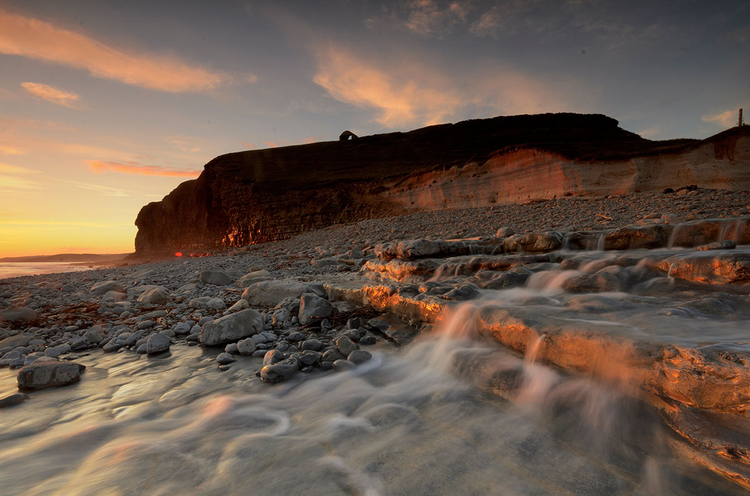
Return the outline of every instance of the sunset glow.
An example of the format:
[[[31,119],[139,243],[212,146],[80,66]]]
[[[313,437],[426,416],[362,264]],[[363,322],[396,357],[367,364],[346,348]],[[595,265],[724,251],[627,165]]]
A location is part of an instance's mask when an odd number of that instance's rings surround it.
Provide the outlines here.
[[[391,5],[327,2],[321,4],[260,2],[213,5],[125,5],[115,9],[105,4],[59,4],[34,1],[4,3],[0,12],[0,256],[90,251],[131,252],[136,231],[133,223],[141,207],[162,198],[183,181],[197,177],[208,160],[233,151],[335,140],[345,128],[362,135],[412,129],[426,125],[500,115],[563,111],[603,113],[618,118],[622,127],[651,139],[705,138],[734,124],[737,107],[749,108],[747,53],[750,41],[741,21],[748,12],[730,1],[721,9],[696,6],[674,9],[666,5],[629,9],[615,2],[559,2],[541,11],[531,2],[410,1]]]

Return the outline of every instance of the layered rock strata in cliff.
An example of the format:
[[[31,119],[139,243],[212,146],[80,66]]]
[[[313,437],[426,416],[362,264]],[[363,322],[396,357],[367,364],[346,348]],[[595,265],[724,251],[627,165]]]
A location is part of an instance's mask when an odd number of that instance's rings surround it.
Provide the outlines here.
[[[330,142],[227,154],[210,161],[198,179],[183,183],[161,201],[144,205],[137,218],[136,254],[145,255],[212,250],[286,238],[308,230],[365,219],[397,215],[414,211],[470,207],[568,195],[601,195],[675,188],[690,184],[706,187],[750,190],[750,131],[746,128],[735,129],[705,140],[650,141],[618,128],[616,120],[600,115],[547,114],[543,115],[504,117],[434,126],[409,132],[369,136],[346,142]]]

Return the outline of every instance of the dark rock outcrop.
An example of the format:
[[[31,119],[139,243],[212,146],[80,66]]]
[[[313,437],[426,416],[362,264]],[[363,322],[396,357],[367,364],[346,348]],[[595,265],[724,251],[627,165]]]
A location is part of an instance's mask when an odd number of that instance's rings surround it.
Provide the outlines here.
[[[661,156],[689,157],[681,162],[703,161],[702,147],[711,147],[710,159],[742,165],[750,132],[731,130],[704,141],[691,140],[649,141],[618,127],[617,121],[603,115],[545,114],[493,118],[432,126],[408,132],[359,137],[343,146],[337,141],[226,154],[210,161],[197,179],[184,182],[160,201],[143,206],[137,217],[136,255],[191,253],[281,239],[309,230],[352,221],[403,214],[410,211],[475,206],[503,201],[547,197],[572,190],[577,194],[611,194],[633,182],[631,190],[662,189],[671,176],[660,173]],[[730,140],[737,149],[732,155],[714,159],[713,145]],[[512,180],[495,181],[506,170]],[[745,183],[732,177],[738,188]],[[529,154],[533,155],[531,163],[524,162]],[[704,181],[713,180],[703,173]]]

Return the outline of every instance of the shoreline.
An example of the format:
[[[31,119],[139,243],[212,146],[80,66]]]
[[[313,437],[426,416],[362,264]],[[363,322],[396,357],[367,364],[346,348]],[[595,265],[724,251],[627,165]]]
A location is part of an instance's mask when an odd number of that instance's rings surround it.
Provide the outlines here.
[[[750,248],[745,237],[750,192],[697,191],[677,196],[648,194],[581,200],[559,199],[513,206],[421,213],[403,217],[371,220],[308,232],[294,238],[213,253],[206,257],[148,260],[82,271],[0,280],[0,319],[16,308],[15,322],[0,323],[0,365],[29,368],[46,363],[70,363],[92,351],[152,356],[169,350],[171,346],[216,346],[216,367],[230,372],[244,363],[256,368],[257,380],[282,383],[301,375],[357,370],[372,359],[375,347],[408,350],[427,336],[441,336],[457,311],[471,328],[472,339],[506,355],[502,372],[488,362],[488,355],[466,356],[459,370],[472,370],[471,377],[484,390],[515,403],[519,394],[515,378],[536,360],[563,377],[585,376],[645,401],[681,439],[691,447],[690,458],[745,487],[750,487],[750,472],[743,467],[747,460],[728,462],[707,445],[695,420],[720,414],[735,423],[750,403],[741,384],[721,378],[730,373],[738,381],[750,380],[750,368],[740,364],[750,353],[740,336],[750,317],[750,280],[740,271],[712,281],[711,263],[750,265]],[[734,435],[749,433],[741,425],[717,435],[741,452],[745,447]],[[702,246],[716,242],[726,243],[704,252]],[[568,225],[572,229],[559,232],[550,228]],[[22,400],[21,408],[31,407],[34,400]],[[698,222],[704,216],[720,220]],[[86,371],[75,380],[87,381]],[[734,231],[721,227],[733,223]]]

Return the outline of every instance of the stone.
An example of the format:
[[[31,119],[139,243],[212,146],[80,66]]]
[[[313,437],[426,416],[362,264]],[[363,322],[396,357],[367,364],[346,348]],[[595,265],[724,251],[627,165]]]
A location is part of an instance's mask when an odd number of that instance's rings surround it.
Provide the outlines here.
[[[234,284],[235,286],[243,289],[248,287],[254,283],[266,280],[271,279],[271,274],[266,270],[259,270],[250,272],[239,278]]]
[[[313,365],[319,362],[322,356],[321,352],[309,350],[305,350],[300,356],[300,360],[304,366],[308,366]]]
[[[121,349],[123,345],[113,341],[108,342],[104,347],[103,345],[103,350],[106,354],[107,353],[115,352]]]
[[[205,323],[201,329],[200,338],[201,343],[206,346],[213,346],[235,341],[255,335],[262,331],[264,326],[263,318],[259,312],[251,309],[248,309]]]
[[[694,282],[710,284],[738,284],[750,282],[750,253],[735,253],[729,252],[725,253],[710,251],[702,251],[684,255],[677,255],[658,262],[656,266],[669,276]]]
[[[355,364],[347,360],[340,359],[333,362],[332,366],[333,370],[337,372],[341,372],[349,370],[355,367]]]
[[[299,362],[292,357],[270,365],[266,365],[261,369],[260,374],[261,380],[271,383],[276,383],[285,381],[295,376],[299,371]]]
[[[227,311],[228,312],[233,313],[248,309],[250,308],[250,307],[249,303],[245,300],[244,299],[240,299],[230,307]]]
[[[252,338],[247,338],[237,342],[236,347],[239,354],[243,356],[251,356],[256,351],[256,347],[255,343]]]
[[[325,299],[313,294],[303,294],[301,297],[301,302],[298,316],[300,325],[307,325],[312,323],[319,322],[333,314],[333,306]]]
[[[315,292],[316,287],[320,284],[290,280],[268,280],[252,284],[246,288],[242,295],[243,299],[247,300],[250,305],[255,306],[275,306],[287,298],[298,298],[304,293]]]
[[[199,309],[216,310],[222,310],[226,309],[226,305],[222,299],[217,297],[207,297],[200,297],[191,299],[188,305],[191,308]]]
[[[56,358],[63,354],[70,352],[71,347],[68,343],[48,348],[45,351],[45,356],[53,358]]]
[[[169,350],[171,343],[171,339],[167,336],[163,334],[159,333],[155,333],[148,338],[147,343],[147,355],[153,355],[165,352]]]
[[[233,282],[233,278],[224,272],[218,271],[208,270],[210,271],[201,271],[199,278],[200,282],[204,284],[208,284],[220,286],[225,286],[229,285]]]
[[[503,242],[503,247],[506,252],[511,253],[521,251],[530,253],[545,252],[557,250],[562,247],[564,237],[561,232],[551,231],[541,233],[531,233],[524,235],[513,235],[507,238]]]
[[[731,240],[727,240],[719,242],[715,242],[696,247],[696,251],[726,250],[731,249],[736,249],[736,242]]]
[[[225,346],[224,352],[229,353],[234,355],[239,354],[237,343],[230,343]]]
[[[0,341],[0,349],[8,348],[13,349],[23,346],[27,346],[34,338],[34,334],[20,334],[8,337]]]
[[[138,302],[143,304],[150,305],[164,305],[171,302],[172,300],[171,296],[166,288],[161,287],[157,287],[146,291],[141,294],[137,299]]]
[[[346,357],[353,351],[359,349],[358,345],[354,343],[351,339],[345,336],[341,336],[335,340],[336,347],[341,354]]]
[[[120,293],[126,293],[125,287],[120,283],[116,281],[112,280],[102,281],[96,283],[90,288],[89,293],[93,295],[101,296],[111,291],[114,291]]]
[[[35,310],[27,307],[21,307],[19,308],[12,308],[0,310],[0,322],[4,322],[20,324],[27,324],[37,320],[37,314]]]
[[[84,337],[89,343],[94,344],[99,344],[105,338],[106,332],[102,327],[98,326],[94,326],[84,332]]]
[[[671,227],[663,225],[650,225],[646,226],[627,226],[609,232],[604,235],[604,250],[620,250],[653,249],[667,246],[671,232]]]
[[[0,398],[0,408],[3,408],[16,405],[21,403],[29,397],[23,393],[17,392],[4,397]]]
[[[309,339],[301,342],[301,349],[303,350],[320,351],[323,347],[322,343],[316,339]]]
[[[323,356],[321,357],[321,361],[326,361],[333,362],[340,359],[345,359],[346,356],[341,354],[338,350],[334,349],[329,349],[323,353]]]
[[[271,365],[281,361],[285,359],[283,352],[276,350],[270,350],[264,355],[263,362],[264,365]]]
[[[226,365],[235,362],[236,360],[231,354],[224,352],[222,353],[221,353],[216,357],[216,361],[221,365]]]
[[[62,362],[54,360],[44,361],[38,360],[30,365],[23,367],[19,372],[17,377],[19,390],[37,390],[52,387],[58,387],[68,385],[79,381],[81,373],[85,370],[85,366],[72,362]]]
[[[366,351],[362,350],[353,350],[347,357],[347,361],[356,364],[360,364],[370,360],[372,358],[372,354]]]
[[[503,226],[504,227],[500,227],[496,233],[496,237],[507,237],[511,236],[516,233],[515,232],[511,227]]]
[[[303,341],[307,339],[307,335],[301,332],[297,331],[293,332],[291,332],[287,337],[287,339],[291,342],[296,342]]]

